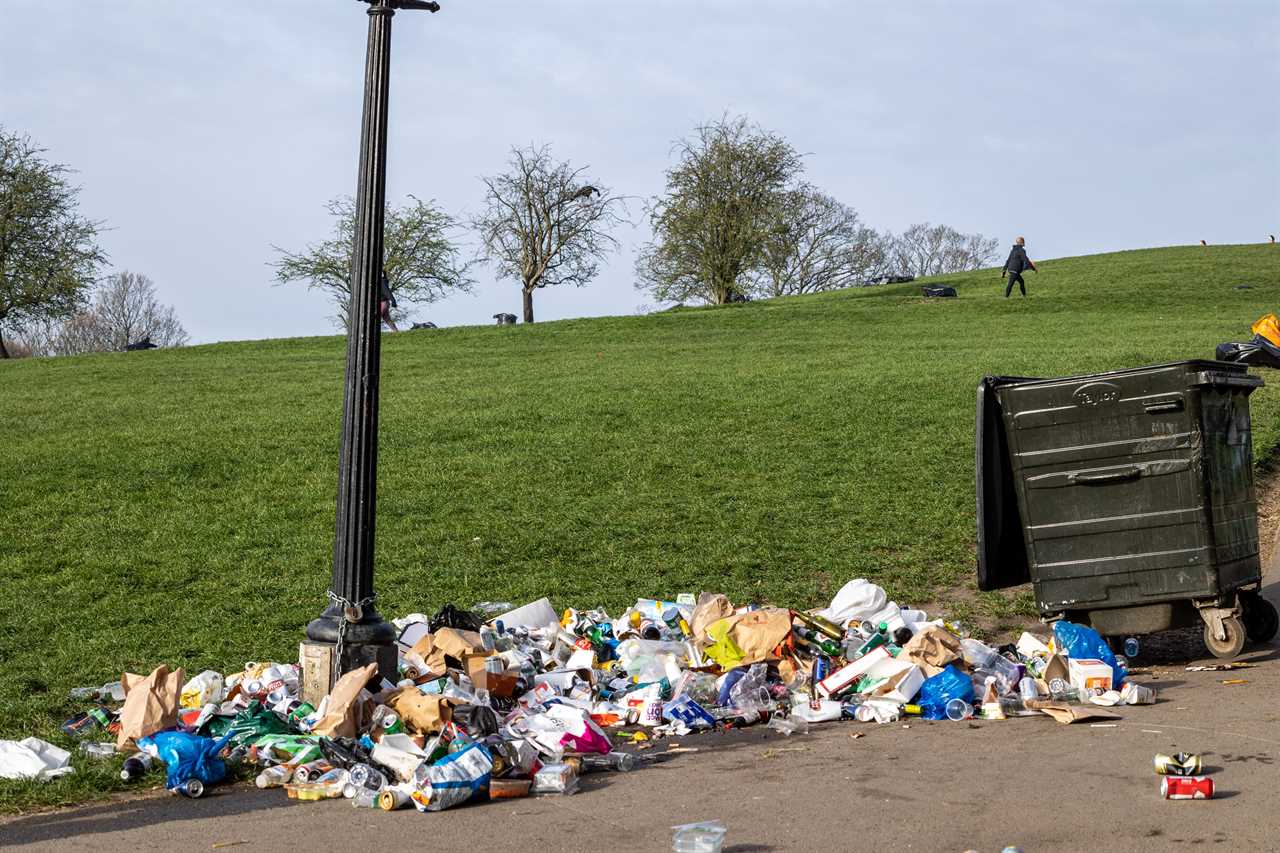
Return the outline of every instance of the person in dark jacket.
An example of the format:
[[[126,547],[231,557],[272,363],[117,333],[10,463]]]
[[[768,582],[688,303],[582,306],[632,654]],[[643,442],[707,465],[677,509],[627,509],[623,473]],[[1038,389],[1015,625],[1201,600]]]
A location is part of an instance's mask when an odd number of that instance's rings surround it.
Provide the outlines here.
[[[390,309],[397,306],[394,296],[390,288],[388,278],[384,269],[381,277],[380,286],[380,290],[379,313],[382,320],[390,327],[393,332],[399,331],[390,314]]]
[[[1021,273],[1028,268],[1038,273],[1036,266],[1028,257],[1025,250],[1025,237],[1018,236],[1002,270],[1002,276],[1008,274],[1008,281],[1005,292],[1006,299],[1010,296],[1015,282],[1019,287],[1022,296],[1026,296],[1025,282]]]

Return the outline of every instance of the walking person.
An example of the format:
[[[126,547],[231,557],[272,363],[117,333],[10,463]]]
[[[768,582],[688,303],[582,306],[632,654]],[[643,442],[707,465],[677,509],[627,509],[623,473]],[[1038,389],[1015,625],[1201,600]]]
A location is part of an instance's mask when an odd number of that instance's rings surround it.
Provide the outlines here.
[[[1025,238],[1019,235],[1002,269],[1002,276],[1008,273],[1008,281],[1005,292],[1006,299],[1010,296],[1015,283],[1017,284],[1023,297],[1026,296],[1025,282],[1021,273],[1028,268],[1038,273],[1036,266],[1028,257],[1025,250]]]
[[[380,291],[379,312],[381,320],[387,324],[394,333],[399,331],[395,323],[392,319],[390,313],[391,308],[397,307],[397,304],[389,285],[389,281],[385,271],[383,270],[380,283]]]

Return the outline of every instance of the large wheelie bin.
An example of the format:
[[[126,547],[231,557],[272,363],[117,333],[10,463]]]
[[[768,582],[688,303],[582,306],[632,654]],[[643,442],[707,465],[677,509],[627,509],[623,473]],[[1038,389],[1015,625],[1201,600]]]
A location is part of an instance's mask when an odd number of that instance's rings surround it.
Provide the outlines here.
[[[1093,375],[1051,379],[987,377],[978,385],[976,451],[979,589],[990,590],[1031,582],[1041,619],[1085,622],[1107,636],[1146,634],[1203,621],[1206,646],[1217,657],[1238,655],[1247,641],[1270,641],[1280,624],[1275,608],[1260,596],[1261,576],[1248,399],[1263,380],[1248,374],[1246,366],[1216,361],[1187,361]]]

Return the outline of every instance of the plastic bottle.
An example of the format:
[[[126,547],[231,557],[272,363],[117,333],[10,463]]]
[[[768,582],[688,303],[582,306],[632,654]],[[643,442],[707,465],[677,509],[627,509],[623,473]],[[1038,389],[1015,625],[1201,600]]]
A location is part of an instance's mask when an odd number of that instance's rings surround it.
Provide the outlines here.
[[[82,742],[80,745],[80,751],[85,753],[92,758],[99,759],[108,758],[114,756],[116,752],[115,743],[105,742]]]
[[[256,787],[263,789],[282,786],[292,780],[295,768],[291,765],[282,764],[266,768],[258,774],[255,780]]]
[[[357,763],[350,768],[349,781],[358,787],[376,791],[380,790],[387,786],[387,781],[382,773],[368,764],[362,763]]]

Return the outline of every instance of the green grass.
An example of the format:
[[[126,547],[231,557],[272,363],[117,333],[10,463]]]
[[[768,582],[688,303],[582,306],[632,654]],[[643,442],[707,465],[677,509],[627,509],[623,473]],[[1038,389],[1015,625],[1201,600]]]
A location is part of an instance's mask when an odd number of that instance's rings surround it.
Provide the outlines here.
[[[974,593],[973,405],[975,384],[986,373],[1055,376],[1212,355],[1216,343],[1247,338],[1251,321],[1280,305],[1280,251],[1268,246],[1168,248],[1047,261],[1029,278],[1030,298],[1005,300],[995,271],[949,276],[962,298],[924,302],[916,284],[631,317],[407,333],[384,337],[377,582],[385,615],[495,598],[520,602],[548,594],[556,604],[619,607],[638,596],[718,589],[736,598],[815,606],[853,576],[871,577],[902,602],[937,602],[967,616],[1003,619],[1027,613],[1028,599]],[[294,659],[304,624],[320,611],[329,577],[344,343],[329,337],[204,346],[182,349],[0,364],[0,737],[40,736],[62,742],[56,725],[75,710],[65,691],[157,664],[235,671],[245,660]],[[101,771],[45,785],[0,784],[0,810],[77,800],[115,784]],[[1253,397],[1255,447],[1272,449],[1280,438],[1280,375],[1262,370],[1271,385]]]

